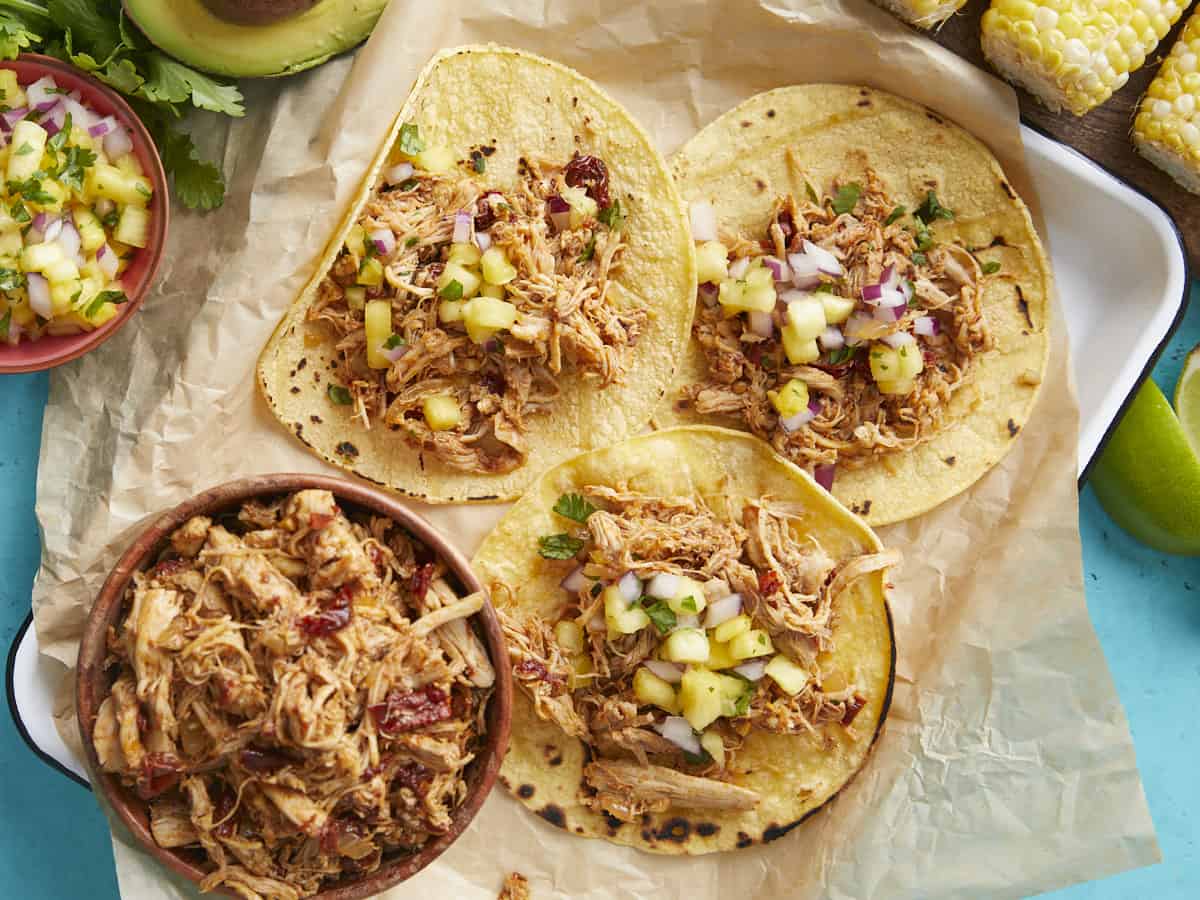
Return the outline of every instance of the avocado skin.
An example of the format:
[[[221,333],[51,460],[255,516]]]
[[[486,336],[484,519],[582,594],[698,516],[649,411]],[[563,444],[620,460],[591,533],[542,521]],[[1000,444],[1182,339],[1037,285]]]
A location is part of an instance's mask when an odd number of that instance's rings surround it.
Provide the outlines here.
[[[388,0],[260,0],[240,5],[228,0],[122,0],[126,15],[158,49],[197,69],[232,78],[279,77],[306,70],[358,45],[369,35]],[[270,8],[276,20],[263,24],[244,24],[219,17],[207,4],[222,8],[241,5],[248,16],[255,9]]]

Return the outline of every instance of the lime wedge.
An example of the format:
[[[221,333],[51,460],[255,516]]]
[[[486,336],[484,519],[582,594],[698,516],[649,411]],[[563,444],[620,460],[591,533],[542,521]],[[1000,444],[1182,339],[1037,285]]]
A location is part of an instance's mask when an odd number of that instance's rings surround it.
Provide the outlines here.
[[[1200,346],[1196,346],[1189,354],[1176,385],[1174,396],[1174,405],[1176,413],[1192,448],[1196,453],[1200,455]]]
[[[1137,540],[1161,552],[1200,556],[1200,463],[1183,425],[1155,383],[1148,380],[1140,389],[1095,466],[1089,479],[1101,504],[1116,523]],[[1176,393],[1189,409],[1193,427],[1200,422],[1200,377],[1191,378],[1191,387],[1185,384],[1196,365],[1190,358]]]

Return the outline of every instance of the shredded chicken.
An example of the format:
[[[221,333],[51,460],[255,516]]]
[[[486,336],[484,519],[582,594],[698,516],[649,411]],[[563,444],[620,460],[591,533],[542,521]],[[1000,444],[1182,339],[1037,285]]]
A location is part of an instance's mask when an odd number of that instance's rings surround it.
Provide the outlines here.
[[[465,770],[479,747],[484,710],[496,674],[470,619],[483,606],[482,594],[459,599],[438,564],[395,523],[345,514],[328,491],[302,491],[267,505],[246,503],[236,517],[194,518],[173,533],[167,555],[133,580],[125,618],[109,642],[118,675],[100,708],[93,735],[100,763],[150,802],[150,830],[161,847],[200,847],[212,867],[201,887],[228,890],[246,898],[302,898],[341,878],[368,873],[392,856],[412,852],[450,827],[451,814],[467,795]]]
[[[335,264],[323,280],[307,316],[328,326],[340,356],[337,374],[348,393],[356,419],[365,429],[384,425],[449,466],[469,472],[505,472],[521,466],[528,456],[527,417],[549,414],[563,372],[580,372],[603,387],[623,382],[630,349],[647,326],[648,311],[623,304],[611,283],[620,270],[623,247],[621,206],[608,195],[608,170],[601,159],[577,154],[567,162],[522,159],[516,182],[500,190],[488,187],[487,169],[467,163],[441,175],[419,169],[399,185],[381,180]],[[517,274],[503,286],[504,301],[515,306],[516,322],[498,334],[468,334],[461,310],[462,288],[448,291],[442,276],[451,261],[456,214],[490,247],[503,252]],[[366,300],[388,299],[398,351],[388,368],[368,368],[361,272],[377,260],[383,265],[383,282],[366,287]],[[451,396],[462,414],[453,429],[434,430],[423,415],[424,400],[433,395]],[[597,207],[594,215],[560,212],[567,189],[584,190]],[[485,159],[495,147],[481,147],[472,159]]]
[[[521,873],[513,871],[506,877],[501,891],[498,896],[498,900],[530,900],[531,894],[527,880]]]
[[[946,409],[953,395],[972,380],[979,356],[996,346],[981,307],[983,273],[974,255],[957,243],[934,244],[925,220],[893,213],[898,209],[873,171],[867,172],[852,212],[837,213],[830,197],[800,201],[789,195],[778,199],[762,242],[739,235],[724,236],[733,258],[756,259],[770,254],[781,260],[801,250],[805,239],[834,254],[845,270],[842,278],[825,278],[822,289],[860,302],[856,314],[836,329],[845,336],[847,347],[827,351],[811,365],[792,365],[784,351],[781,328],[786,324],[786,303],[781,298],[773,315],[773,333],[769,339],[751,330],[746,316],[728,314],[709,285],[699,292],[693,331],[707,362],[707,378],[683,388],[677,405],[702,415],[732,418],[801,466],[860,466],[881,455],[908,450],[934,437],[946,424]],[[902,331],[912,335],[917,318],[933,317],[938,333],[918,335],[915,345],[924,358],[924,367],[907,393],[882,393],[870,369],[870,343]],[[912,296],[899,320],[879,319],[861,298],[863,286],[877,284],[888,267],[912,286]],[[808,423],[790,430],[784,428],[769,395],[793,379],[803,381],[819,409]],[[835,182],[835,189],[848,186],[850,178]]]
[[[587,744],[590,758],[581,792],[584,804],[628,822],[672,806],[747,809],[757,804],[757,794],[732,783],[737,753],[750,728],[779,733],[818,733],[825,727],[849,728],[868,697],[850,673],[839,672],[830,661],[840,597],[861,577],[899,563],[899,553],[887,551],[834,558],[805,528],[805,509],[769,498],[740,498],[723,493],[708,503],[701,498],[650,496],[626,487],[585,486],[573,505],[590,509],[578,533],[582,547],[565,565],[578,566],[582,581],[551,620],[517,607],[512,586],[497,584],[495,592],[516,681],[531,699],[538,716]],[[703,628],[702,619],[644,596],[637,603],[648,612],[646,623],[630,634],[615,630],[606,612],[606,594],[631,571],[643,587],[657,575],[690,579],[710,604],[737,592],[750,626],[767,634],[775,649],[808,673],[805,685],[790,695],[772,677],[743,682],[742,696],[705,729],[722,742],[721,762],[705,752],[689,751],[668,736],[667,719],[687,712],[648,703],[635,688],[635,676],[645,664],[662,666],[664,641],[679,628]]]

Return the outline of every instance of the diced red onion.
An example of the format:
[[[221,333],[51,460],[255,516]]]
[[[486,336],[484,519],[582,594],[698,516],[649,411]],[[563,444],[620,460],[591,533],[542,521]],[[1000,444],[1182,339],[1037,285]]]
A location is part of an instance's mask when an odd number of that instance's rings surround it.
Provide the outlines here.
[[[716,212],[711,203],[707,201],[694,201],[689,204],[689,215],[693,239],[698,242],[714,241],[718,239],[717,220]]]
[[[713,628],[737,616],[742,611],[743,599],[740,593],[734,593],[710,603],[707,608],[704,623],[704,628]]]
[[[699,755],[703,752],[700,743],[687,719],[679,716],[669,716],[662,722],[655,725],[655,730],[666,739],[684,751],[694,755]]]
[[[560,195],[554,195],[547,199],[547,209],[552,223],[557,231],[561,232],[569,226],[570,218],[570,206]]]
[[[911,301],[914,291],[912,283],[907,280],[902,280],[899,285],[899,289],[905,298],[906,302]]]
[[[87,128],[88,134],[94,138],[102,137],[111,132],[116,126],[115,120],[111,117],[106,117]]]
[[[843,330],[845,342],[849,346],[856,346],[863,341],[862,335],[870,322],[871,324],[871,317],[863,313],[855,312],[848,320]]]
[[[679,591],[680,583],[679,576],[673,573],[658,573],[649,580],[645,588],[645,594],[658,599],[673,599]]]
[[[56,241],[62,248],[66,256],[73,257],[79,253],[81,242],[80,236],[76,228],[70,221],[60,220],[57,224],[59,233],[51,235],[56,230],[55,225],[51,225],[46,232],[46,241]]]
[[[399,184],[411,178],[415,172],[412,162],[402,162],[390,167],[384,171],[384,179],[387,184],[392,185]]]
[[[932,316],[922,316],[915,319],[913,325],[913,330],[917,335],[926,336],[933,336],[940,333],[940,324],[936,318]]]
[[[473,225],[473,217],[468,213],[464,211],[459,211],[455,216],[452,242],[461,244],[470,242]]]
[[[110,280],[116,276],[119,265],[119,261],[116,254],[109,249],[105,243],[97,249],[96,254],[97,262],[100,268]]]
[[[562,588],[572,593],[577,593],[586,586],[587,580],[584,574],[583,566],[577,566],[560,584]]]
[[[862,292],[863,300],[873,306],[894,307],[901,306],[907,303],[903,293],[898,290],[889,288],[883,285],[868,285],[863,287]]]
[[[774,335],[774,323],[771,311],[767,312],[755,310],[748,311],[748,322],[750,331],[755,334],[768,339]]]
[[[817,483],[828,491],[832,491],[832,487],[836,474],[836,464],[829,464],[827,465],[819,465],[814,467],[813,475],[814,479]]]
[[[804,255],[813,257],[816,261],[819,271],[830,276],[840,277],[844,272],[842,265],[833,253],[806,239],[803,242]]]
[[[896,349],[905,346],[911,345],[915,343],[915,339],[912,334],[904,331],[900,331],[891,334],[885,335],[881,340],[889,346]]]
[[[474,236],[475,242],[481,252],[485,252],[492,246],[492,238],[487,232],[477,231]]]
[[[729,277],[736,280],[743,278],[748,270],[750,266],[751,261],[749,257],[740,257],[730,264],[728,270]]]
[[[862,299],[866,302],[870,303],[874,303],[880,300],[883,294],[884,289],[882,284],[869,284],[863,286],[861,290]]]
[[[769,660],[765,658],[759,658],[734,667],[732,671],[752,682],[759,681],[764,676]]]
[[[841,331],[835,326],[828,326],[821,334],[818,339],[821,345],[822,349],[828,351],[842,349],[845,345],[845,339]]]
[[[53,217],[52,216],[49,220],[43,233],[43,241],[48,242],[56,240],[64,230],[64,221]]]
[[[381,349],[381,355],[392,363],[396,362],[408,352],[409,348],[407,344],[400,344],[390,349]]]
[[[685,667],[679,664],[657,659],[647,659],[642,663],[652,674],[671,684],[677,684],[681,682]]]
[[[772,271],[773,275],[774,281],[779,282],[790,281],[791,273],[789,265],[784,261],[772,256],[767,256],[763,258],[763,264]]]
[[[898,306],[876,306],[873,311],[874,318],[880,321],[887,322],[893,322],[898,321],[903,317],[907,310],[907,304],[902,304]]]
[[[49,107],[44,104],[53,105],[59,101],[59,95],[57,85],[53,78],[47,75],[28,85],[25,90],[28,102],[32,107],[43,111]]]
[[[395,235],[390,228],[380,228],[371,232],[369,237],[374,245],[377,252],[381,257],[385,257],[391,254],[396,245]]]
[[[672,632],[685,629],[698,629],[700,626],[700,619],[698,614],[686,614],[684,615],[677,615],[676,619],[676,623],[671,630]]]
[[[502,348],[499,340],[492,338],[483,345],[486,352],[491,353],[499,352]]]
[[[881,286],[895,290],[899,287],[899,280],[896,268],[894,264],[890,264],[881,272],[880,282]]]
[[[132,141],[127,131],[122,127],[117,127],[105,136],[103,140],[103,148],[109,159],[114,161],[131,152],[133,148]]]
[[[780,425],[786,433],[790,433],[794,432],[810,422],[814,417],[814,413],[808,408],[791,416],[780,419]]]
[[[819,272],[818,260],[813,256],[797,252],[788,255],[788,262],[792,273],[793,279],[815,275]]]
[[[29,107],[25,106],[3,112],[0,116],[4,123],[4,127],[6,131],[11,130],[19,120],[20,121],[29,114]]]
[[[49,135],[53,136],[62,130],[65,123],[66,113],[65,105],[55,102],[47,111],[40,123]]]
[[[110,122],[113,129],[117,126],[114,117],[106,117],[102,119],[82,104],[78,98],[69,96],[62,101],[66,111],[72,118],[72,125],[87,131],[91,134],[91,129],[101,121]],[[94,137],[99,135],[92,135]]]
[[[37,273],[27,273],[26,279],[28,297],[32,310],[44,319],[52,319],[52,307],[48,282],[43,276]]]
[[[634,604],[640,597],[642,592],[641,583],[634,572],[630,571],[625,573],[618,582],[618,588],[622,596],[625,600],[627,604]]]

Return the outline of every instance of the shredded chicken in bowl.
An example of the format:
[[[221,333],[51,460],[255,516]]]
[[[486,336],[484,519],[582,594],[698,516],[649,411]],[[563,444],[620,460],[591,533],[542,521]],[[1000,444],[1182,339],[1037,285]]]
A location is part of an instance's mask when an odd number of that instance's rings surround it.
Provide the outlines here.
[[[153,567],[134,576],[122,621],[109,632],[109,665],[117,675],[98,712],[92,739],[101,765],[149,802],[151,832],[159,846],[199,850],[211,868],[200,888],[230,890],[243,897],[288,900],[311,895],[341,878],[371,873],[387,860],[416,850],[451,826],[451,815],[468,794],[468,766],[481,746],[495,671],[470,619],[484,604],[483,594],[458,597],[443,564],[392,520],[340,509],[329,491],[304,490],[266,504],[246,501],[234,515],[192,518],[170,536],[170,547]]]

